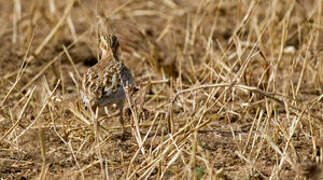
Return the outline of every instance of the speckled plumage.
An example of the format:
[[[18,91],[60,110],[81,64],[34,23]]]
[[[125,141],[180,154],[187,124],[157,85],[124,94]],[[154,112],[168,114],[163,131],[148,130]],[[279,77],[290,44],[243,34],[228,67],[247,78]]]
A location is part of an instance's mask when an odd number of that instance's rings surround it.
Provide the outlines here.
[[[104,107],[109,107],[115,103],[121,114],[120,118],[121,123],[123,123],[122,115],[123,107],[125,101],[126,95],[124,89],[134,84],[134,81],[130,71],[120,60],[119,62],[118,53],[119,43],[117,37],[113,35],[109,35],[106,37],[101,37],[100,47],[102,54],[101,58],[97,64],[88,69],[87,73],[83,75],[81,94],[85,107],[89,108]]]

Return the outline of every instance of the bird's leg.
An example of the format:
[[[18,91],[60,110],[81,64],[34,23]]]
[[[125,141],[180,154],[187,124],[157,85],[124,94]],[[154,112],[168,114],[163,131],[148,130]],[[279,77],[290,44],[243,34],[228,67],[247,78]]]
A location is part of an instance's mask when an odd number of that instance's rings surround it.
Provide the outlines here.
[[[119,121],[122,126],[123,132],[123,137],[126,133],[125,127],[124,123],[123,114],[123,107],[119,108],[120,112],[119,113]]]

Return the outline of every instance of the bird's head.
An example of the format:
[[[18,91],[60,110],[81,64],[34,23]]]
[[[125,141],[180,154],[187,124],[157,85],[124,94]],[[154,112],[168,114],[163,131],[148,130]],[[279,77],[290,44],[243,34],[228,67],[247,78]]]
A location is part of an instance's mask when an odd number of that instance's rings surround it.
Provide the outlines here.
[[[100,41],[99,45],[102,55],[102,57],[104,57],[111,54],[114,56],[116,56],[119,48],[119,43],[118,39],[115,35],[111,34],[107,35],[104,35],[100,36],[99,42]]]

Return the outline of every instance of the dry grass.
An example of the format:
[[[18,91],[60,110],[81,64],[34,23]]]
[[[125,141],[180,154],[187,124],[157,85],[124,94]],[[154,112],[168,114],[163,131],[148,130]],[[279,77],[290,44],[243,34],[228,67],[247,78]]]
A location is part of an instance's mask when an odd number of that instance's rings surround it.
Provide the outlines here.
[[[0,2],[0,106],[0,163],[0,178],[8,179],[208,179],[322,179],[323,144],[323,0],[294,1],[224,0],[217,1],[205,0],[174,1],[168,0],[145,1],[135,0],[92,1],[15,0]],[[80,77],[97,59],[97,31],[115,33],[121,40],[121,58],[130,68],[140,89],[136,94],[127,97],[126,118],[127,137],[121,137],[122,129],[117,116],[108,117],[100,112],[88,112],[83,109],[78,94]]]

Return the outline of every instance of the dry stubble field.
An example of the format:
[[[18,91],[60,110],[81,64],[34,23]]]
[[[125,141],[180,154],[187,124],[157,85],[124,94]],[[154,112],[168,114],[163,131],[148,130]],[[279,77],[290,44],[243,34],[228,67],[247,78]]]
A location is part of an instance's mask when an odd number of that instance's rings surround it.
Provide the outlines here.
[[[0,2],[0,168],[0,178],[6,179],[96,179],[190,179],[322,179],[323,136],[323,0],[211,0],[163,1],[127,0],[95,1],[13,0]],[[79,94],[79,79],[88,68],[97,62],[98,52],[97,30],[116,34],[121,42],[121,59],[131,70],[139,89],[127,102],[125,113],[127,136],[122,136],[122,129],[117,116],[108,117],[103,113],[93,116],[83,108]]]

